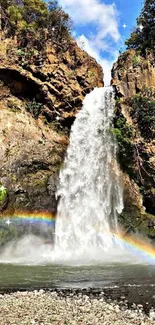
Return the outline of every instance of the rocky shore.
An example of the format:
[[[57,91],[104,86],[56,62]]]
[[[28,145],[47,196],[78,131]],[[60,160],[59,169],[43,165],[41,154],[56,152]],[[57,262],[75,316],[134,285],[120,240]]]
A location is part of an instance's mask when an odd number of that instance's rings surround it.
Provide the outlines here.
[[[35,291],[31,292],[26,291],[24,292],[19,292],[8,294],[0,295],[0,325],[29,325],[33,324],[42,325],[49,325],[53,324],[62,325],[107,325],[153,325],[155,322],[155,312],[151,309],[148,316],[143,312],[143,305],[133,305],[131,309],[128,308],[125,300],[118,302],[104,299],[104,292],[101,292],[97,297],[90,295],[80,293],[78,294],[71,292],[66,295],[64,295],[55,291],[51,292],[46,292],[43,290]]]

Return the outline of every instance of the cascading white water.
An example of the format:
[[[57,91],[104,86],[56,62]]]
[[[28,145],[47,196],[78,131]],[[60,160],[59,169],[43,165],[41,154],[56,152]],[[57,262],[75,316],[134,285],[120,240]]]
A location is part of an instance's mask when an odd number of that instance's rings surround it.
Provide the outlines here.
[[[96,89],[85,97],[82,110],[78,114],[71,131],[70,142],[63,168],[60,173],[60,181],[57,196],[59,196],[58,212],[56,224],[55,246],[43,239],[32,235],[26,235],[22,238],[18,240],[12,241],[0,252],[0,263],[39,264],[43,263],[80,264],[93,264],[97,262],[97,265],[103,262],[107,264],[117,262],[134,263],[139,263],[143,261],[132,254],[126,245],[121,244],[115,235],[117,228],[117,214],[121,212],[123,208],[123,195],[116,160],[116,154],[117,146],[111,131],[112,125],[114,106],[114,95],[112,87]]]
[[[97,88],[87,95],[84,101],[82,110],[78,113],[71,131],[70,142],[63,168],[60,173],[60,182],[57,194],[59,198],[58,211],[56,225],[55,252],[57,256],[70,256],[83,254],[89,250],[94,251],[101,249],[105,251],[111,247],[113,243],[113,238],[112,233],[116,231],[117,227],[117,213],[122,211],[123,205],[123,198],[116,161],[116,143],[111,131],[114,107],[114,95],[112,87]]]

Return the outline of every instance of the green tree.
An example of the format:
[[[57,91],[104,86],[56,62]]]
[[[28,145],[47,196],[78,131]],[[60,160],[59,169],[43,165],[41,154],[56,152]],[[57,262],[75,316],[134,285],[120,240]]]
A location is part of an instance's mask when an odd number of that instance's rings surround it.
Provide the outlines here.
[[[46,27],[46,24],[48,16],[48,12],[47,5],[41,0],[23,0],[22,13],[23,18],[26,23],[28,28],[35,30],[37,30],[37,28],[41,28]]]
[[[36,47],[40,50],[44,44],[44,30],[47,26],[48,16],[48,9],[46,4],[41,0],[22,0],[23,3],[20,5],[20,9],[22,14],[22,20],[18,26],[17,32],[18,36],[19,44],[24,47],[28,46],[27,45]]]
[[[63,40],[68,38],[72,28],[72,22],[68,14],[58,5],[58,1],[54,0],[55,1],[50,1],[48,4],[49,13],[48,20],[48,27],[49,37],[56,40],[59,42]]]
[[[59,44],[66,43],[70,37],[70,33],[72,25],[69,15],[59,6],[56,0],[47,3],[42,0],[0,0],[0,37],[3,33],[3,37],[10,36],[12,37],[17,36],[18,44],[19,47],[30,48],[32,47],[41,50],[45,48],[45,44],[48,39],[58,45]]]
[[[140,50],[141,54],[145,55],[147,50],[149,50],[155,53],[155,1],[153,0],[145,0],[143,9],[142,10],[140,16],[137,20],[137,26],[133,32],[132,32],[130,37],[126,42],[127,48],[130,49]]]

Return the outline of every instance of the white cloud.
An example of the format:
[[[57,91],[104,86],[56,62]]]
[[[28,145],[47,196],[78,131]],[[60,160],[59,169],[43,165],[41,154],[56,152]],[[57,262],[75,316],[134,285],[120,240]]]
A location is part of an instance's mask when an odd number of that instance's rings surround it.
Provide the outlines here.
[[[103,67],[105,75],[105,85],[109,82],[110,78],[111,62],[103,58],[101,52],[106,51],[111,56],[115,56],[114,51],[113,44],[119,42],[120,38],[118,27],[118,13],[114,3],[110,4],[106,4],[98,0],[60,0],[59,2],[68,13],[71,17],[75,25],[83,26],[83,32],[86,27],[87,35],[82,35],[77,39],[79,43],[83,42],[85,50],[97,60]],[[88,30],[93,32],[88,36]]]
[[[118,30],[118,25],[117,21],[118,13],[117,11],[114,3],[110,4],[110,5],[102,3],[98,0],[61,0],[60,2],[61,4],[67,12],[69,12],[73,20],[78,24],[82,24],[84,25],[93,23],[97,28],[97,36],[101,39],[102,39],[109,35],[111,37],[115,40],[117,41],[118,40],[120,36]]]

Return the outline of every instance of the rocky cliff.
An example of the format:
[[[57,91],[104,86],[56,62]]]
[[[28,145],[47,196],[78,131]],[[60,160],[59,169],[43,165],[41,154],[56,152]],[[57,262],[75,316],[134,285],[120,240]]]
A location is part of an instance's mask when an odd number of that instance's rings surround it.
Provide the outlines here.
[[[0,42],[0,142],[1,146],[0,157],[0,213],[5,215],[14,214],[19,211],[43,211],[56,212],[56,206],[55,193],[59,170],[64,158],[67,146],[69,142],[69,131],[76,114],[81,107],[84,96],[88,93],[95,87],[103,86],[103,75],[101,67],[96,62],[96,61],[79,48],[74,40],[70,40],[66,50],[47,44],[42,55],[37,51],[30,48],[21,49],[17,47],[16,40],[6,39]]]
[[[116,106],[114,123],[115,127],[113,131],[117,137],[119,149],[118,157],[121,168],[123,172],[124,186],[124,201],[125,205],[124,210],[120,217],[121,222],[125,225],[127,231],[135,230],[147,235],[151,238],[155,238],[155,150],[155,59],[151,52],[144,56],[140,56],[135,50],[129,50],[120,55],[112,70],[112,84],[115,88],[116,92]]]

